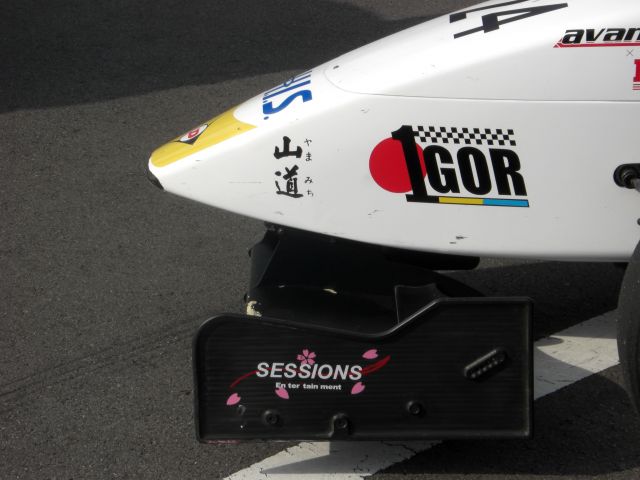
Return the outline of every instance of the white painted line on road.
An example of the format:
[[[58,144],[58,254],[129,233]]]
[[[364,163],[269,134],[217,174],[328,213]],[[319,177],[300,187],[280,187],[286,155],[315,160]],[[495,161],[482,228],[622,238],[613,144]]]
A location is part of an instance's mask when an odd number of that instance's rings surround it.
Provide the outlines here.
[[[440,442],[407,442],[406,446],[398,442],[304,442],[283,451],[234,474],[226,478],[230,480],[286,479],[325,480],[359,480],[393,464],[407,459],[420,452]]]
[[[227,480],[289,480],[293,479],[316,480],[360,480],[394,464],[407,459],[441,442],[305,442],[282,451],[228,477]],[[618,364],[614,312],[610,312],[569,328],[535,343],[534,356],[534,398],[540,398],[596,373]]]
[[[616,338],[616,323],[613,311],[569,328],[535,343],[534,358],[534,397],[539,398],[551,393],[582,379],[616,365],[619,363]]]

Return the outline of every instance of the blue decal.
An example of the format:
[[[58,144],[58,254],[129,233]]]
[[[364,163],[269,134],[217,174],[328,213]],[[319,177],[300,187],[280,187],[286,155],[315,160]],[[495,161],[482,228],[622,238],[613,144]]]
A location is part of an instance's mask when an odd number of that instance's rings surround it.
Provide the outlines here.
[[[290,105],[296,98],[300,97],[303,103],[312,100],[312,92],[308,89],[300,89],[311,84],[311,72],[309,71],[293,77],[282,84],[265,92],[263,98],[263,115],[271,115],[280,112]],[[268,100],[281,95],[287,92],[293,92],[278,104],[274,106],[273,101]],[[270,117],[265,116],[265,120]]]
[[[498,206],[526,207],[529,207],[529,203],[528,200],[522,200],[502,199],[484,198],[483,201],[483,205]]]

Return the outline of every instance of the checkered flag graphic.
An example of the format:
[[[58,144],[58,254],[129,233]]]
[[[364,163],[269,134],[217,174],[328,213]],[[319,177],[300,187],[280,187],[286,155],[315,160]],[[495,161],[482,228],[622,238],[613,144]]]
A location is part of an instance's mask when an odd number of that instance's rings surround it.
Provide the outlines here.
[[[493,130],[488,128],[468,128],[424,126],[418,126],[413,128],[414,136],[423,143],[444,144],[454,143],[452,144],[480,145],[485,144],[491,146],[497,145],[502,146],[516,146],[516,141],[513,139],[514,133],[513,129],[497,129]]]

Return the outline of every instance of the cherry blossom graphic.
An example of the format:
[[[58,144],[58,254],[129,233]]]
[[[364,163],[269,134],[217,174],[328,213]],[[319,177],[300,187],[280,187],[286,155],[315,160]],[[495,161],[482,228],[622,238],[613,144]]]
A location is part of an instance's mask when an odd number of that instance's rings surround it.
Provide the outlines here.
[[[289,399],[289,395],[287,390],[281,387],[277,389],[276,388],[275,392],[277,396],[283,399],[287,400]]]
[[[314,360],[316,356],[315,352],[311,352],[307,349],[303,349],[302,354],[298,354],[297,356],[297,360],[301,362],[301,365],[307,364],[311,365],[315,364],[315,360]]]
[[[374,359],[378,357],[378,353],[377,349],[371,349],[367,351],[361,356],[364,358],[370,360]]]
[[[226,405],[231,406],[236,404],[240,402],[241,398],[237,393],[233,393],[233,394],[229,396],[226,402]]]
[[[354,384],[351,390],[351,394],[354,395],[356,395],[360,393],[365,390],[365,386],[363,383],[359,382],[356,382],[358,383]]]

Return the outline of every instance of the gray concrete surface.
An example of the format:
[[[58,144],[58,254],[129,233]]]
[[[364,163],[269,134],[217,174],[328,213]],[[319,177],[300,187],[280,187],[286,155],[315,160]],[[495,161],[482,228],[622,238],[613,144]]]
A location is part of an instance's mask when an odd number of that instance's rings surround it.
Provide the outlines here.
[[[306,68],[375,39],[474,1],[318,0],[313,2],[240,0],[236,2],[171,0],[84,2],[78,0],[26,1],[4,5],[0,21],[0,166],[0,479],[221,478],[284,448],[283,444],[207,446],[195,442],[192,414],[191,336],[201,321],[214,312],[239,311],[248,273],[246,250],[262,233],[261,223],[172,197],[152,187],[144,177],[145,162],[153,148],[179,133]],[[448,442],[377,475],[381,478],[639,478],[640,424],[622,391],[617,367],[542,400],[536,416],[537,439],[524,442]],[[614,308],[621,272],[611,265],[501,262],[485,261],[483,269],[458,275],[487,294],[530,294],[537,302],[535,334],[540,337]]]

